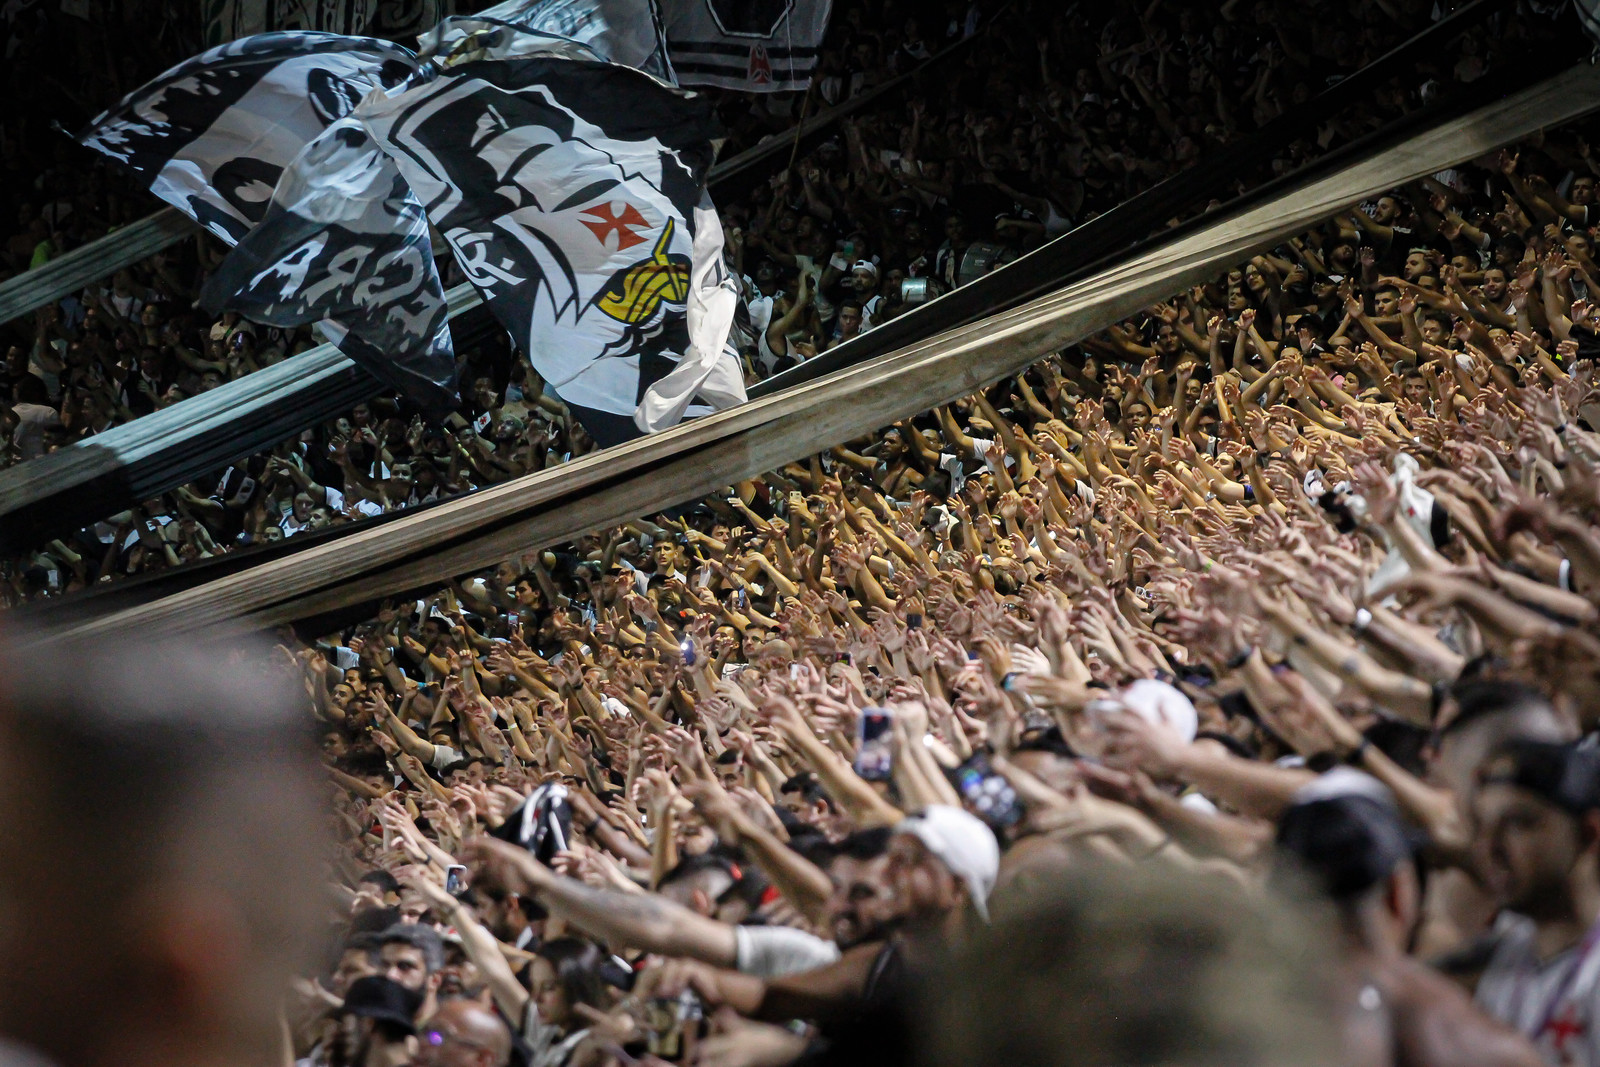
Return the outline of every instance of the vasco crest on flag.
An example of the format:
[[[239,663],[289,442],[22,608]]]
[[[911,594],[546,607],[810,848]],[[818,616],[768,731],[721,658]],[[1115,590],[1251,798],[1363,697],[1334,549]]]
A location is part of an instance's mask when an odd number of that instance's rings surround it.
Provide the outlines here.
[[[601,443],[670,425],[683,416],[743,401],[743,383],[726,341],[731,318],[719,293],[728,281],[721,259],[721,234],[703,193],[716,130],[707,102],[627,67],[592,59],[573,59],[570,45],[550,54],[530,53],[531,42],[512,27],[495,27],[435,80],[392,96],[372,95],[355,113],[394,160],[490,309],[562,399],[574,406]]]

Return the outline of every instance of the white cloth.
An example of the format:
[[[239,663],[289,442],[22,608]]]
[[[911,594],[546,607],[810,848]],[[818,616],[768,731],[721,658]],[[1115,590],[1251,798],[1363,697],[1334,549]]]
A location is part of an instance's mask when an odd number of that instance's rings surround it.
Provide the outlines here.
[[[736,926],[735,931],[735,968],[742,973],[770,979],[812,970],[832,963],[839,959],[841,953],[836,943],[797,929],[781,926]]]
[[[1600,1064],[1600,1033],[1596,1033],[1597,1008],[1600,1004],[1600,947],[1592,937],[1546,961],[1540,962],[1535,945],[1536,926],[1528,918],[1507,913],[1496,924],[1498,943],[1476,990],[1476,1002],[1490,1014],[1530,1037],[1547,1063],[1595,1067]]]
[[[736,283],[723,262],[723,231],[709,196],[704,196],[694,211],[695,232],[692,245],[690,285],[686,310],[689,346],[671,371],[647,389],[634,414],[635,423],[647,433],[662,429],[680,422],[697,396],[716,410],[744,403],[747,398],[738,356],[727,344],[739,298]]]

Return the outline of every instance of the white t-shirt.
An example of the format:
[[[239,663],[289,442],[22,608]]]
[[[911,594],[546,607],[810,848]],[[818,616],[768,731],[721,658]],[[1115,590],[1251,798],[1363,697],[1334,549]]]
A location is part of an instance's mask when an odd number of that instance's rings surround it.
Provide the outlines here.
[[[736,948],[735,968],[740,972],[767,979],[808,971],[833,963],[841,957],[836,943],[797,929],[781,926],[736,926],[735,930]]]
[[[1580,943],[1541,963],[1535,947],[1535,924],[1525,917],[1507,913],[1495,923],[1499,941],[1476,990],[1476,1002],[1490,1014],[1529,1037],[1547,1063],[1600,1067],[1600,1010],[1600,923]]]
[[[61,428],[63,424],[57,411],[49,406],[23,402],[15,404],[13,410],[19,422],[13,435],[13,442],[22,461],[35,459],[43,455],[45,450],[44,436],[48,430]]]

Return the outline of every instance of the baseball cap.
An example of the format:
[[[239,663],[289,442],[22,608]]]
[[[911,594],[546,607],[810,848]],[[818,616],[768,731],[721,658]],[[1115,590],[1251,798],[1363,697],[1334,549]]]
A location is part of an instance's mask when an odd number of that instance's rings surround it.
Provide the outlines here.
[[[369,976],[357,980],[351,984],[338,1014],[352,1014],[362,1018],[369,1018],[395,1025],[409,1035],[415,1033],[415,1016],[422,1003],[422,995],[382,976]]]
[[[1334,900],[1343,900],[1360,895],[1389,876],[1397,865],[1414,854],[1414,844],[1393,807],[1366,793],[1347,793],[1296,803],[1284,813],[1277,830],[1277,847],[1296,858]]]
[[[988,921],[987,898],[998,877],[999,845],[993,833],[981,820],[959,808],[946,805],[931,805],[918,814],[906,817],[895,828],[895,833],[914,836],[957,877],[966,882],[973,905],[984,921]]]
[[[865,271],[876,277],[879,273],[877,265],[868,260],[860,260],[855,263],[851,269],[852,273]]]
[[[1524,789],[1573,814],[1579,814],[1600,807],[1600,752],[1570,744],[1523,740],[1510,743],[1499,749],[1485,764],[1480,774],[1482,785],[1504,784]]]

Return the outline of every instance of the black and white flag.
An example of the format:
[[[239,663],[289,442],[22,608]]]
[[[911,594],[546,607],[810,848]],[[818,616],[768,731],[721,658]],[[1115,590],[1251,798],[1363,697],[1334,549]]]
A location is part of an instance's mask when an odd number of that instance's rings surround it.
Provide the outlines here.
[[[419,38],[419,55],[447,59],[473,35],[497,25],[509,26],[531,36],[524,39],[534,44],[540,35],[564,39],[585,46],[602,60],[640,69],[665,82],[676,83],[669,61],[663,28],[652,0],[507,0],[473,15],[448,17]]]
[[[831,9],[831,0],[659,0],[671,63],[681,85],[706,85],[753,92],[804,90],[814,74]]]
[[[719,230],[703,193],[716,129],[708,103],[637,71],[617,64],[527,53],[528,44],[504,27],[433,81],[388,96],[370,95],[355,113],[399,167],[490,309],[542,375],[603,445],[672,425],[684,416],[731,405],[746,399],[738,364],[726,341],[732,310]]]
[[[294,327],[323,320],[323,331],[339,348],[377,377],[440,416],[456,397],[454,349],[446,320],[447,306],[431,247],[426,214],[397,169],[356,119],[346,116],[309,144],[283,173],[263,220],[244,236],[207,283],[200,302],[213,313],[229,307],[254,322]]]
[[[425,69],[409,49],[382,40],[316,32],[271,32],[221,45],[183,62],[135,91],[93,121],[79,141],[129,167],[148,182],[150,190],[232,245],[263,217],[271,194],[282,172],[307,144],[345,115],[371,90],[395,85]]]

